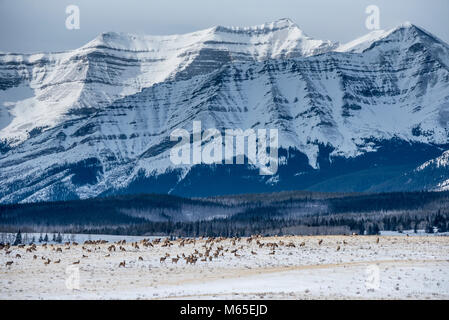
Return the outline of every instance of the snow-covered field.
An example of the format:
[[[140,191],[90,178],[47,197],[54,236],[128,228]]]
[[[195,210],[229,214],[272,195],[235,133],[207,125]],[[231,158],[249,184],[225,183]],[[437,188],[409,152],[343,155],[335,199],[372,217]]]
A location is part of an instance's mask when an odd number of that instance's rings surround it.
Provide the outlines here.
[[[137,242],[138,248],[130,243],[115,245],[117,251],[109,251],[108,247],[113,243],[99,244],[60,245],[37,246],[35,251],[27,252],[28,244],[23,248],[13,247],[0,249],[0,299],[204,299],[254,299],[449,299],[449,237],[391,236],[375,236],[314,236],[308,237],[293,236],[283,237],[258,238],[248,242],[246,237],[233,243],[231,239],[208,241],[206,239],[180,245],[181,239],[163,245],[164,239],[158,244],[144,246],[142,242]],[[183,256],[194,255],[197,259],[196,264],[187,264]],[[202,261],[207,248],[213,260]],[[181,257],[176,264],[171,260],[177,256]],[[277,245],[273,251],[268,242]],[[118,267],[123,260],[126,267]],[[161,262],[161,257],[168,256],[165,261]]]

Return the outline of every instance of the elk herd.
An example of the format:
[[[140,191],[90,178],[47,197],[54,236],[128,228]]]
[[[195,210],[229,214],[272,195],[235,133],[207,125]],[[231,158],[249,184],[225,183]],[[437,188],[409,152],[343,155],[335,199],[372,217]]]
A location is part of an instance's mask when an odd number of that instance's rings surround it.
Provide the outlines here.
[[[298,239],[293,236],[263,238],[261,235],[253,235],[245,238],[237,237],[228,238],[220,237],[178,238],[174,240],[163,238],[143,239],[139,241],[129,242],[122,240],[111,243],[105,240],[87,240],[81,246],[76,242],[67,242],[63,244],[44,244],[37,246],[37,244],[13,246],[9,244],[0,244],[0,251],[6,256],[12,256],[13,250],[15,259],[6,261],[6,267],[10,267],[28,254],[32,255],[33,261],[40,261],[46,266],[53,264],[80,264],[81,261],[88,260],[90,256],[101,257],[95,254],[100,254],[104,260],[118,255],[128,257],[128,264],[126,260],[118,262],[118,268],[126,268],[133,265],[129,259],[136,253],[140,254],[134,262],[142,262],[157,258],[157,252],[166,252],[159,259],[159,264],[179,264],[182,260],[185,265],[193,265],[203,262],[211,262],[223,257],[240,258],[248,258],[252,256],[256,259],[261,255],[274,256],[281,250],[290,250],[292,255],[297,250],[304,250],[306,243],[302,238]],[[67,261],[63,253],[74,249],[79,259]],[[340,251],[348,242],[344,240],[333,244],[336,251]],[[321,246],[330,241],[318,238],[316,245]],[[379,238],[376,238],[375,243],[379,245]],[[311,240],[316,238],[310,238],[309,244],[314,245]]]

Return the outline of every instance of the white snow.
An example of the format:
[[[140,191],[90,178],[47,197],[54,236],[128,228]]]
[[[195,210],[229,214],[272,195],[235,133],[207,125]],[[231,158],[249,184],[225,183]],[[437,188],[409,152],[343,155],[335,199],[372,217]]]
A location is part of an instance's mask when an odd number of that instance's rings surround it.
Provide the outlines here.
[[[30,253],[16,247],[9,249],[12,253],[6,254],[5,250],[0,251],[0,299],[7,299],[228,299],[449,299],[449,237],[422,237],[380,236],[378,244],[375,236],[342,236],[302,237],[283,237],[259,238],[260,243],[276,243],[280,246],[270,255],[271,249],[266,247],[260,248],[254,241],[248,244],[245,238],[233,245],[229,239],[214,243],[210,252],[214,253],[218,246],[223,246],[223,255],[206,262],[199,259],[195,265],[186,264],[182,257],[177,264],[171,262],[172,257],[192,254],[196,248],[201,254],[205,252],[205,240],[197,240],[195,244],[187,244],[181,248],[177,240],[172,247],[155,246],[146,248],[139,243],[138,250],[129,243],[123,246],[126,251],[108,252],[107,247],[111,244],[72,246],[68,249],[63,245],[44,248],[38,244],[37,251]],[[69,266],[79,266],[80,286],[78,290],[70,290],[65,285],[68,276],[65,269]],[[126,268],[117,267],[122,260],[126,262]],[[160,257],[170,254],[166,261],[161,263]],[[43,258],[52,260],[49,265],[45,265]],[[240,256],[235,256],[230,251],[235,249]],[[296,247],[285,247],[291,241]],[[5,266],[7,261],[13,261],[12,266]],[[71,265],[79,259],[80,265]],[[62,252],[55,252],[58,247],[62,248]],[[22,258],[14,258],[19,253]],[[53,261],[61,259],[56,265]]]

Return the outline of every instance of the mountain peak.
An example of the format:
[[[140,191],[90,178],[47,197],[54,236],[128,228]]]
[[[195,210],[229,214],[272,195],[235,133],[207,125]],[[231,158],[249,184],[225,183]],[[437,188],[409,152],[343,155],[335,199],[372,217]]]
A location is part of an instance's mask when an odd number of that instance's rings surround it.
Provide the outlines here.
[[[399,42],[404,45],[409,44],[413,44],[419,41],[429,44],[437,42],[442,45],[444,42],[432,34],[410,22],[407,21],[400,24],[393,28],[386,30],[375,30],[365,35],[347,43],[339,46],[335,51],[342,52],[360,53],[375,46],[376,43],[388,41],[389,42]]]

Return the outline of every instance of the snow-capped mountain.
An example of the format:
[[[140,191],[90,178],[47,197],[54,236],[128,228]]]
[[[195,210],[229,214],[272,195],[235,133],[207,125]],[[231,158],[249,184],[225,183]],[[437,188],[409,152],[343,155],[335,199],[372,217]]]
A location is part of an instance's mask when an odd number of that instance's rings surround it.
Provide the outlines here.
[[[112,33],[104,33],[81,48],[67,52],[26,55],[0,53],[0,158],[0,203],[95,197],[99,195],[135,192],[158,192],[188,195],[203,195],[296,189],[356,191],[394,189],[400,190],[403,185],[393,183],[427,161],[440,156],[449,144],[449,46],[435,36],[411,24],[405,24],[387,31],[377,31],[347,44],[316,40],[306,35],[288,19],[249,28],[216,27],[184,35],[168,36],[142,36]],[[257,169],[250,165],[176,166],[169,161],[170,133],[177,128],[192,130],[193,120],[201,120],[203,129],[279,128],[280,166],[276,176],[259,176]],[[439,187],[433,183],[414,185],[413,189],[434,189]]]

